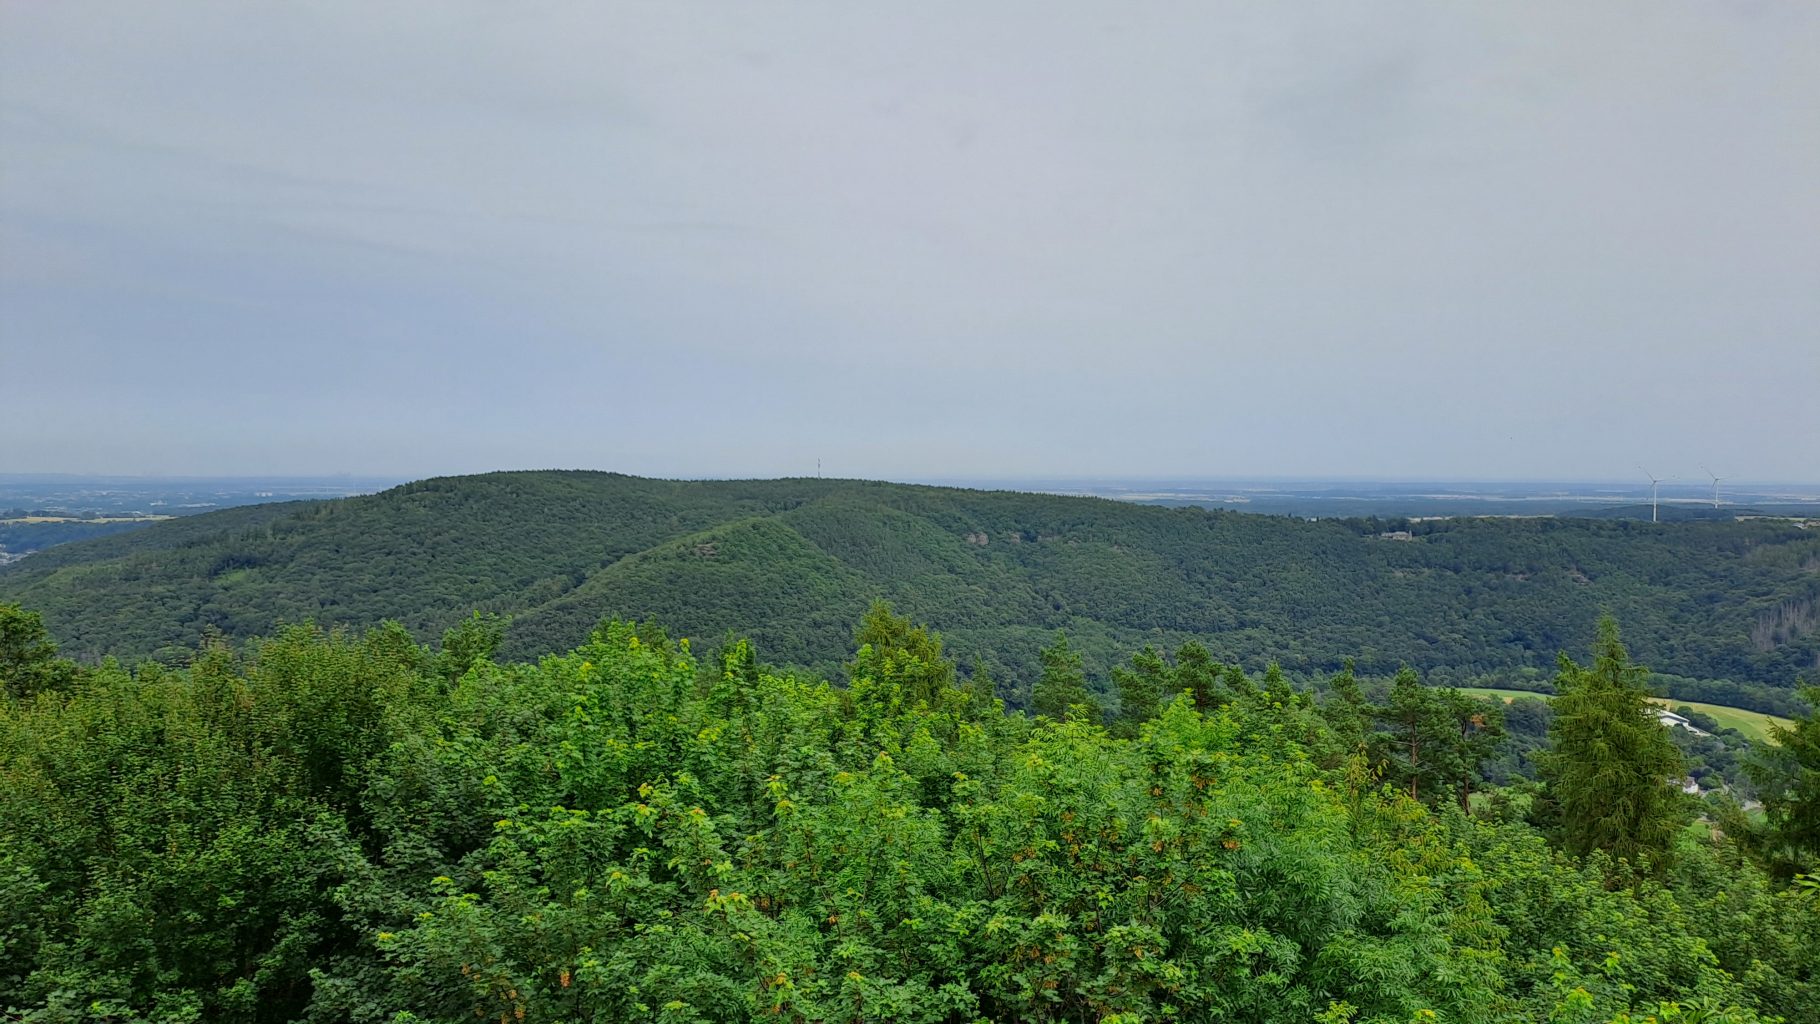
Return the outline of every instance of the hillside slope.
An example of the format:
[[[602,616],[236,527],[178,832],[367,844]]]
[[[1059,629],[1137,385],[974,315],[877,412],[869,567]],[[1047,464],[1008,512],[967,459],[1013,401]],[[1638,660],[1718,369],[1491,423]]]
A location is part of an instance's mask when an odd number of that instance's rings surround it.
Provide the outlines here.
[[[1557,650],[1584,648],[1601,611],[1617,614],[1639,659],[1666,674],[1787,688],[1820,663],[1820,535],[1775,522],[1661,524],[1566,519],[1460,520],[1416,524],[1410,540],[1381,537],[1393,523],[1276,518],[1068,497],[831,480],[673,482],[585,472],[518,472],[426,480],[370,496],[226,510],[58,548],[0,570],[0,597],[40,610],[68,653],[177,656],[211,628],[237,638],[268,631],[276,620],[362,625],[392,617],[431,637],[475,608],[512,614],[507,653],[524,656],[572,646],[604,615],[654,616],[709,640],[734,627],[751,632],[770,661],[828,667],[844,654],[852,625],[876,596],[941,629],[963,661],[982,650],[1010,660],[994,667],[1020,677],[1053,630],[1065,627],[1094,664],[1146,642],[1202,637],[1219,652],[1278,660],[1293,671],[1326,671],[1351,656],[1372,674],[1408,663],[1448,678],[1550,673]]]

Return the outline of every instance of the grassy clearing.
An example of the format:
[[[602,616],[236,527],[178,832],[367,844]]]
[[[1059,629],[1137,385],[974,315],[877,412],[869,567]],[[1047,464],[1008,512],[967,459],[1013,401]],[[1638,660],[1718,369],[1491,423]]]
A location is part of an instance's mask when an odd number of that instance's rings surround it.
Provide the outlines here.
[[[1512,700],[1522,698],[1549,699],[1552,695],[1525,690],[1473,687],[1461,687],[1459,691],[1470,694],[1501,699],[1508,703]]]
[[[1685,706],[1709,715],[1722,726],[1737,729],[1755,742],[1764,742],[1770,740],[1770,729],[1772,725],[1787,727],[1792,723],[1786,719],[1750,710],[1721,705],[1668,698],[1655,698],[1654,703],[1670,708]],[[1548,699],[1550,695],[1521,690],[1490,688],[1464,687],[1463,692],[1510,701],[1521,697]]]
[[[1754,711],[1721,705],[1661,698],[1654,702],[1670,708],[1685,706],[1711,716],[1722,726],[1736,729],[1755,741],[1769,741],[1771,725],[1788,728],[1792,723],[1786,719]]]

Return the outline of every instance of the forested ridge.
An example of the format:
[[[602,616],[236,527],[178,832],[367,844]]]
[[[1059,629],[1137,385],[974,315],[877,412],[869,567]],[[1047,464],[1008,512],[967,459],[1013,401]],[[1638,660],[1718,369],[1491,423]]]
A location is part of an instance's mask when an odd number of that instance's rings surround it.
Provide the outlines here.
[[[1302,520],[1057,496],[817,479],[679,482],[580,472],[521,472],[426,480],[372,496],[225,510],[48,550],[0,571],[0,596],[41,611],[72,657],[155,655],[179,664],[206,634],[245,640],[286,621],[367,627],[392,618],[420,635],[436,635],[475,609],[512,616],[503,652],[516,657],[572,647],[602,617],[655,618],[698,640],[739,630],[779,663],[834,671],[854,620],[880,595],[917,618],[939,623],[965,667],[979,659],[1022,697],[1038,671],[1034,653],[1058,627],[1067,629],[1096,678],[1137,645],[1200,641],[1257,671],[1273,660],[1299,678],[1327,674],[1352,657],[1363,674],[1388,675],[1407,663],[1439,681],[1545,687],[1557,650],[1585,648],[1601,612],[1623,620],[1633,647],[1672,695],[1789,713],[1792,688],[1820,662],[1820,535],[1778,522],[1653,524],[1569,519],[1470,519],[1430,522]]]
[[[215,639],[182,667],[65,662],[35,614],[0,604],[0,1012],[25,1021],[704,1022],[1300,1022],[1330,1024],[1820,1022],[1820,722],[1806,714],[1750,762],[1763,813],[1679,794],[1680,756],[1647,710],[1645,678],[1607,622],[1585,663],[1562,659],[1537,782],[1495,786],[1487,768],[1507,752],[1502,706],[1401,675],[1373,688],[1343,669],[1316,700],[1272,668],[1254,675],[1197,645],[1136,651],[1114,670],[1116,698],[1098,702],[1064,633],[1044,645],[1032,717],[1007,709],[987,675],[961,673],[936,632],[875,605],[857,626],[837,681],[768,669],[747,639],[728,639],[709,657],[651,624],[601,622],[578,648],[529,663],[498,659],[499,620],[473,615],[430,649],[394,623],[359,634],[299,625],[237,647]]]

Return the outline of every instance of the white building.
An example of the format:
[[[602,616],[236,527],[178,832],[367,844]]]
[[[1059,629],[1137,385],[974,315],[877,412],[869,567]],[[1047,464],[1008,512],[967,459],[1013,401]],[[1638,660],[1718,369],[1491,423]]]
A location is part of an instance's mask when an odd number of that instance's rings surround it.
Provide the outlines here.
[[[1655,708],[1654,713],[1659,723],[1665,727],[1676,727],[1685,729],[1697,735],[1706,736],[1710,734],[1692,725],[1688,719],[1664,708]]]

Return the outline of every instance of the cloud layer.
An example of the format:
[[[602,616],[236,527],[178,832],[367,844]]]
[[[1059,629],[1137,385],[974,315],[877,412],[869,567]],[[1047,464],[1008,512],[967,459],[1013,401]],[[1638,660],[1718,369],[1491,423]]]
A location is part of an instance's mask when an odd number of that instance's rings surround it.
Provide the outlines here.
[[[1764,479],[1820,479],[1820,7],[1764,2],[1167,4],[496,3],[7,4],[0,28],[0,471],[427,473],[530,466],[584,466],[665,475],[832,473],[892,477],[1062,475],[1632,476],[1635,463]]]

